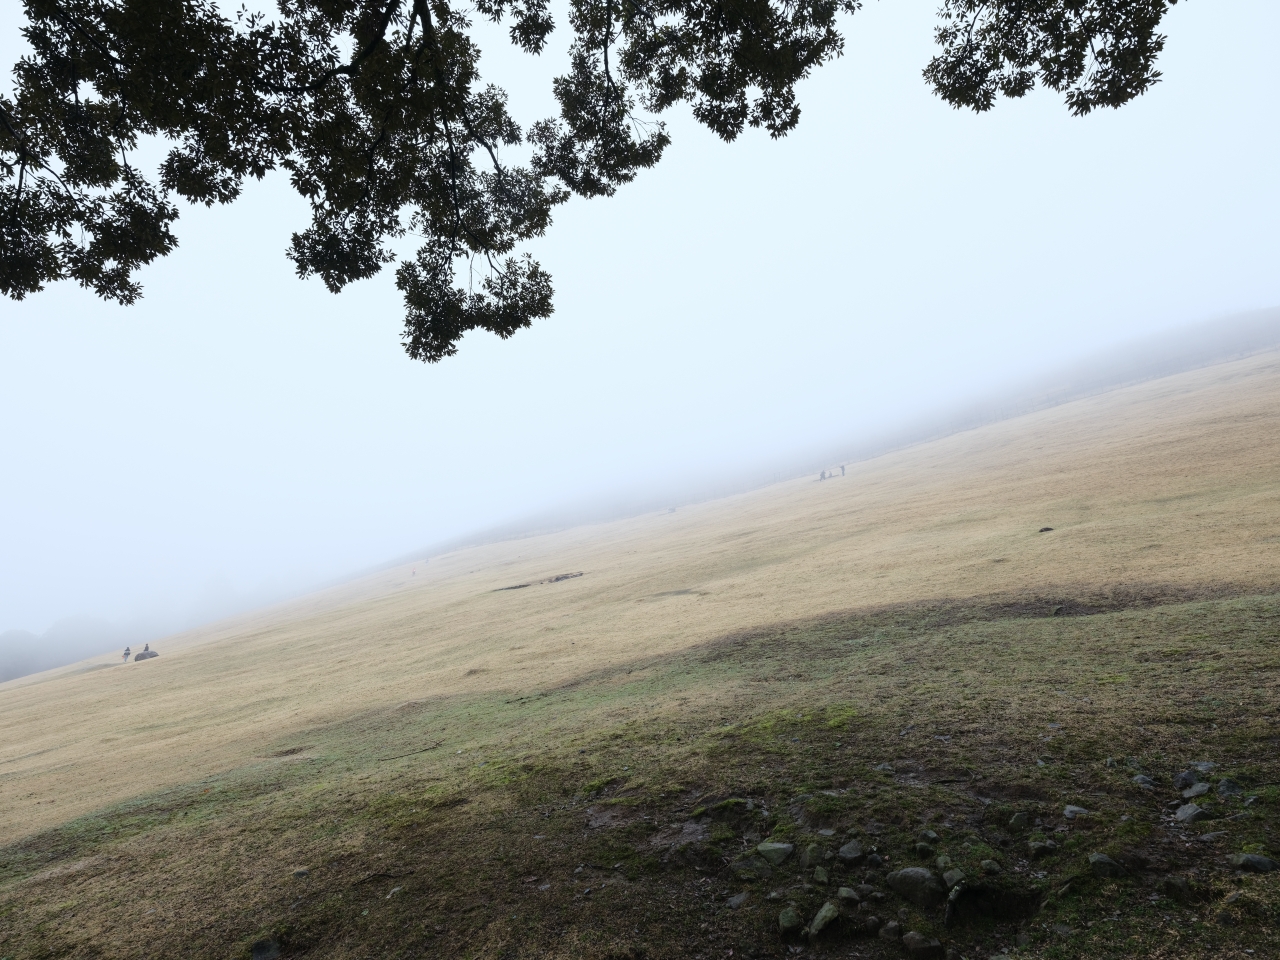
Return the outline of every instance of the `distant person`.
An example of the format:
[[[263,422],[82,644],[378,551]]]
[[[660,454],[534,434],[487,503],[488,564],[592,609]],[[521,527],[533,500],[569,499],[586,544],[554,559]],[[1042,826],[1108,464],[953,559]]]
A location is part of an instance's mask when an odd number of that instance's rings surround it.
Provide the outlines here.
[[[126,646],[123,653],[123,660],[127,662],[130,659],[131,653],[130,647]]]
[[[145,644],[144,645],[144,652],[148,652],[149,650],[149,643]]]
[[[824,481],[826,478],[826,472],[824,469],[820,474],[820,481]]]
[[[841,476],[844,477],[845,475],[845,466],[841,464]]]

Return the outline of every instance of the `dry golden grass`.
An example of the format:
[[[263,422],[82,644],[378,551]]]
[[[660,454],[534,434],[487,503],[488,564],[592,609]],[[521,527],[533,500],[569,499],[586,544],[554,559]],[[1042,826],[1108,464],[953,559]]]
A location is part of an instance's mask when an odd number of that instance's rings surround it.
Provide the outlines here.
[[[679,651],[740,629],[891,603],[1067,589],[1080,593],[1129,583],[1274,589],[1280,574],[1280,355],[1268,354],[1140,385],[900,451],[850,468],[846,477],[820,482],[809,478],[663,514],[468,549],[383,573],[312,598],[165,642],[161,658],[146,663],[18,680],[0,687],[0,844],[127,798],[241,767],[292,735],[398,702],[446,694],[544,690],[613,663]],[[498,588],[581,569],[583,578],[507,591]]]

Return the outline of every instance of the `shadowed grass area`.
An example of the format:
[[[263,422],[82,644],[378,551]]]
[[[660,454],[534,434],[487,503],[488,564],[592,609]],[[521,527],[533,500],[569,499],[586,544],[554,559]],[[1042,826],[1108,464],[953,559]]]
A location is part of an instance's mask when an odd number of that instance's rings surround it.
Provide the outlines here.
[[[1225,858],[1241,851],[1279,856],[1280,597],[1135,589],[1102,596],[1018,597],[900,607],[834,616],[731,636],[675,656],[635,658],[535,694],[428,697],[293,736],[245,767],[73,821],[3,849],[0,870],[0,957],[250,957],[253,942],[271,940],[285,956],[368,957],[775,957],[795,948],[831,955],[904,956],[902,945],[868,933],[868,920],[896,921],[972,959],[1012,951],[1040,958],[1280,955],[1278,874],[1239,874]],[[902,866],[942,867],[966,875],[951,906],[922,907],[897,896],[885,879]],[[1210,762],[1204,820],[1187,826],[1173,819],[1174,776],[1198,761]],[[811,941],[779,935],[778,913],[791,904],[806,923],[830,900],[842,916]],[[779,866],[753,852],[765,839],[791,843],[796,850]],[[1098,876],[1089,854],[1111,856],[1118,876]],[[864,850],[856,864],[834,855],[851,839]],[[1243,790],[1219,796],[1223,777]],[[1068,804],[1089,812],[1067,820]],[[862,899],[838,899],[843,885]]]

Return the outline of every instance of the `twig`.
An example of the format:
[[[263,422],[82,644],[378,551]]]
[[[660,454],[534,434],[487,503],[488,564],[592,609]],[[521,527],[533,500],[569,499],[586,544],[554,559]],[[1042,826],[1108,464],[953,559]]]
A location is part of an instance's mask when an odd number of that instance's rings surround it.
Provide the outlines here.
[[[385,758],[379,758],[379,762],[394,760],[417,755],[439,747],[443,743],[443,739],[423,748],[403,755]]]

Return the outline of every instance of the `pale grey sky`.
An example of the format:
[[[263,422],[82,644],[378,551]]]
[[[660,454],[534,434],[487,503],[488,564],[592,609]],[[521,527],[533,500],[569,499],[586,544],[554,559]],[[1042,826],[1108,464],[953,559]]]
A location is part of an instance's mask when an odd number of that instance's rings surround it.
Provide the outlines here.
[[[170,627],[362,568],[458,535],[539,512],[701,483],[889,429],[1139,336],[1224,313],[1280,305],[1280,63],[1270,46],[1280,27],[1275,0],[1187,0],[1169,14],[1163,84],[1123,110],[1072,119],[1056,96],[1041,92],[982,116],[956,112],[930,95],[919,74],[931,54],[935,2],[874,2],[847,23],[847,55],[803,86],[801,128],[781,143],[755,133],[727,146],[680,114],[670,117],[676,141],[663,162],[610,200],[569,203],[537,253],[557,284],[557,315],[504,343],[486,334],[466,338],[459,356],[432,367],[409,362],[398,345],[402,309],[389,272],[335,296],[295,277],[282,251],[307,214],[280,176],[252,186],[232,208],[184,210],[177,253],[144,273],[145,300],[125,310],[66,284],[19,304],[0,300],[0,626],[38,631],[74,613]],[[490,40],[486,74],[510,85],[517,116],[527,122],[550,111],[546,80],[563,61],[531,62]],[[4,12],[3,61],[16,54],[17,4]]]

